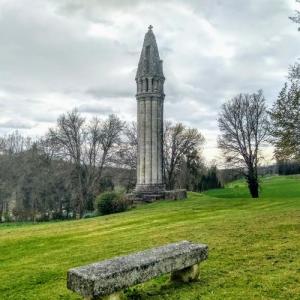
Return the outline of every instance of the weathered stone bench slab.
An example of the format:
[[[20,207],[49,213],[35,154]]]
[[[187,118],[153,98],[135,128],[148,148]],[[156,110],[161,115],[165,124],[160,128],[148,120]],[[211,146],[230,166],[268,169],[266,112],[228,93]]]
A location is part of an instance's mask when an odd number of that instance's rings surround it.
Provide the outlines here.
[[[72,290],[80,294],[88,299],[102,299],[101,296],[111,295],[124,289],[129,287],[149,280],[160,275],[168,273],[172,273],[171,278],[175,280],[189,281],[197,279],[199,275],[198,264],[208,258],[208,246],[203,244],[196,244],[186,241],[175,243],[125,256],[118,257],[89,265],[71,269],[68,271],[67,282],[67,287]],[[106,299],[113,299],[113,295],[112,297]]]

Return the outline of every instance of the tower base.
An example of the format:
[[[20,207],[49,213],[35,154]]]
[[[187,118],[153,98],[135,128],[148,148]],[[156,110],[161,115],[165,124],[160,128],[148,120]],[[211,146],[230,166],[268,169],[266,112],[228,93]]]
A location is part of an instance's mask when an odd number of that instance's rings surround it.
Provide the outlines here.
[[[168,200],[179,200],[186,199],[187,197],[187,192],[185,189],[181,189],[166,191],[164,185],[156,185],[150,184],[152,185],[137,185],[135,190],[131,194],[127,194],[127,198],[136,203],[145,202],[153,202],[157,200],[167,199]]]
[[[156,200],[163,199],[165,198],[165,185],[163,184],[137,184],[133,194],[135,198],[135,201],[152,202]]]
[[[165,190],[165,185],[163,184],[137,184],[135,190],[133,190],[137,193],[156,193],[163,193]]]

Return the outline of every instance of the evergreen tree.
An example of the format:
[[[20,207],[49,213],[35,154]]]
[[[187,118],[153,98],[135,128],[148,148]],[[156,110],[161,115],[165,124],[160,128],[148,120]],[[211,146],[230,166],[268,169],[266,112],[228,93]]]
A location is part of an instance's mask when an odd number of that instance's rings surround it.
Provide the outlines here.
[[[285,84],[270,112],[271,119],[272,123],[271,130],[272,142],[275,147],[275,156],[278,161],[293,160],[300,160],[300,87],[298,78],[294,78],[289,81],[291,82]]]
[[[201,156],[198,151],[194,150],[193,149],[186,157],[186,170],[185,174],[186,184],[185,188],[188,190],[193,191],[200,191],[199,188],[199,181],[205,171],[205,167],[203,158]]]
[[[198,184],[198,191],[205,191],[211,189],[222,188],[222,185],[220,181],[217,173],[218,173],[217,167],[214,165],[207,170],[206,174],[202,175],[201,179]]]

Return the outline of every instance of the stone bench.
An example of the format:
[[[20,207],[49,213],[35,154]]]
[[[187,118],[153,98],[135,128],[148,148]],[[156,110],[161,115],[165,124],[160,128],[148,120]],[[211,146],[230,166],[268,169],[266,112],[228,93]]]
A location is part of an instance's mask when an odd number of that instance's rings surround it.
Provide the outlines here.
[[[121,299],[122,290],[129,287],[149,280],[162,274],[171,273],[171,280],[187,282],[195,280],[199,277],[199,263],[208,258],[208,246],[203,244],[196,244],[186,241],[180,241],[182,242],[174,243],[125,256],[118,257],[89,265],[71,269],[68,271],[67,280],[67,288],[78,293],[86,299]]]

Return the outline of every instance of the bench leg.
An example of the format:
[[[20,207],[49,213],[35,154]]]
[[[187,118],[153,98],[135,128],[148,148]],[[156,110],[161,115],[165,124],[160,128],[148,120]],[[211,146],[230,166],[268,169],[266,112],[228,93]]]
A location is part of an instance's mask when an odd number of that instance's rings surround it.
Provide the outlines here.
[[[115,293],[114,293],[110,295],[98,297],[88,296],[90,297],[86,297],[83,299],[88,300],[120,300],[124,299],[124,295],[123,292],[117,292]]]
[[[178,271],[172,272],[171,276],[171,280],[174,281],[188,283],[186,282],[196,281],[199,277],[199,264],[196,264],[192,266]]]

